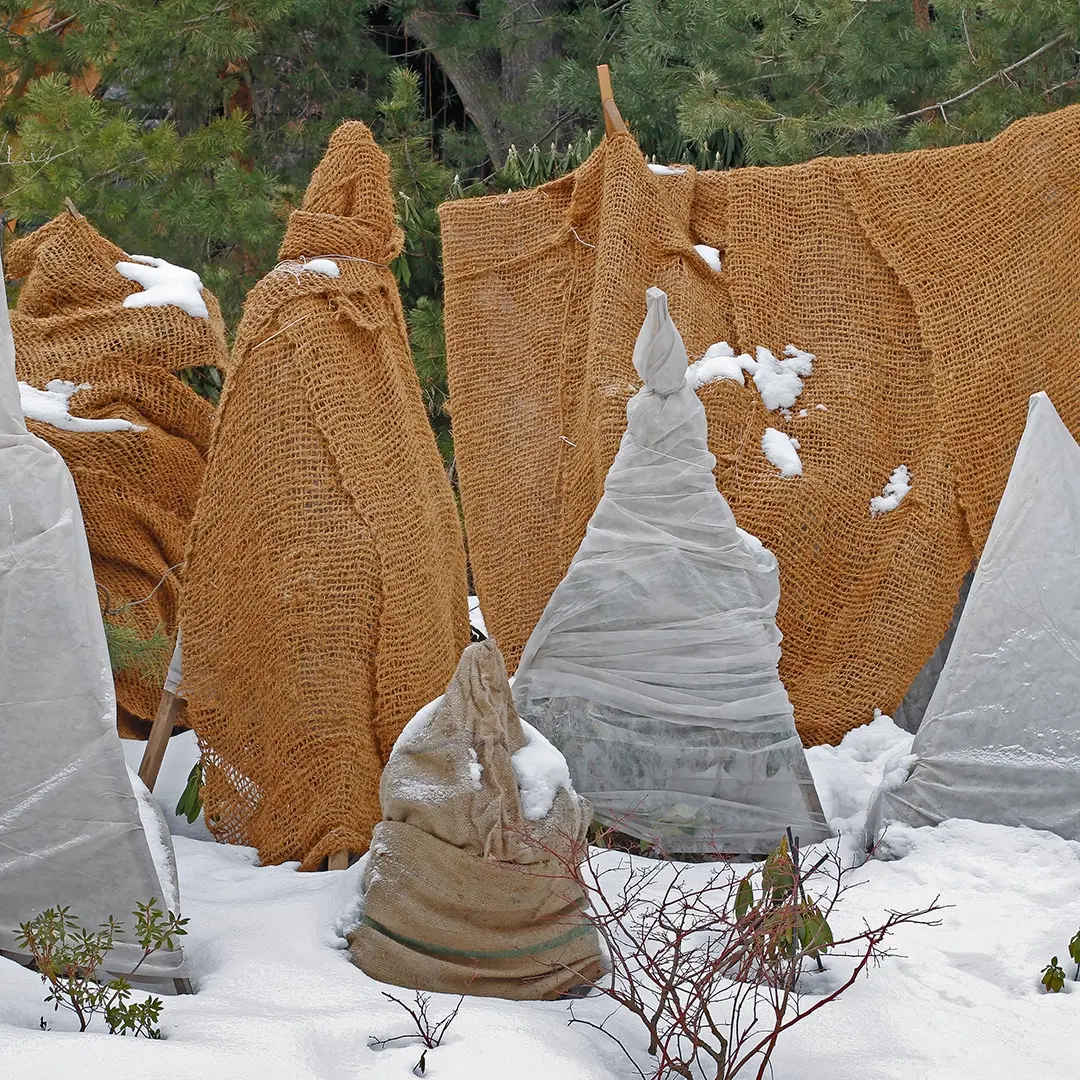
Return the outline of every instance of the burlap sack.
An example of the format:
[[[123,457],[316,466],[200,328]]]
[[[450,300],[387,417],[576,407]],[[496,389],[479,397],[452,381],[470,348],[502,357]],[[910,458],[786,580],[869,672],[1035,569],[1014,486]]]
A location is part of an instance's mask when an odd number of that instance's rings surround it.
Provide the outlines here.
[[[1080,300],[1071,285],[1071,252],[1080,228],[1080,107],[1019,122],[990,143],[903,155],[817,161],[790,168],[654,175],[628,136],[609,138],[577,173],[537,190],[443,205],[447,351],[458,470],[475,580],[487,621],[513,663],[579,544],[617,446],[626,399],[636,390],[630,358],[647,286],[662,287],[693,359],[715,341],[780,350],[789,342],[817,354],[813,373],[790,420],[765,409],[753,386],[725,380],[702,388],[720,487],[742,525],[776,553],[781,571],[782,672],[804,742],[836,741],[880,708],[894,709],[948,626],[961,581],[983,542],[1022,430],[1028,394],[1045,387],[1074,431],[1080,431],[1080,385],[1068,375],[1077,362]],[[804,476],[783,480],[759,449],[765,427],[778,427],[801,441]],[[872,519],[868,505],[900,463],[910,469],[915,486],[898,510]],[[692,248],[712,245],[723,253],[723,271],[716,274]]]
[[[107,590],[102,596],[114,609],[154,594],[149,601],[127,609],[123,617],[147,636],[161,623],[172,640],[178,626],[181,571],[169,569],[182,564],[209,443],[212,407],[175,376],[181,368],[226,364],[225,330],[215,297],[202,290],[210,318],[195,318],[174,305],[124,308],[124,298],[142,289],[114,269],[127,255],[95,231],[85,218],[66,212],[43,227],[13,243],[6,257],[6,276],[23,281],[12,319],[19,379],[41,390],[52,379],[92,385],[71,397],[70,413],[85,418],[123,418],[146,430],[105,432],[70,431],[30,420],[27,426],[61,452],[75,480],[86,526],[97,582]],[[162,692],[132,671],[117,675],[118,727],[124,737],[146,738]]]
[[[406,721],[444,687],[468,638],[465,562],[456,505],[423,406],[391,263],[402,246],[388,183],[389,162],[362,123],[340,126],[308,187],[303,209],[291,215],[278,266],[247,297],[219,413],[211,458],[193,530],[185,587],[183,688],[205,756],[204,807],[217,837],[257,846],[264,864],[296,859],[313,870],[335,850],[365,851],[379,819],[378,782],[383,764]],[[331,265],[307,270],[296,260],[332,257]]]
[[[444,695],[419,713],[404,730],[383,773],[380,791],[385,820],[376,827],[364,877],[362,920],[348,938],[353,961],[374,979],[415,989],[518,999],[550,999],[597,980],[602,973],[597,932],[584,913],[587,902],[568,865],[583,853],[591,809],[567,784],[543,795],[534,774],[515,754],[541,736],[523,728],[515,710],[503,659],[493,640],[468,646]],[[558,755],[550,744],[541,743],[543,750]]]

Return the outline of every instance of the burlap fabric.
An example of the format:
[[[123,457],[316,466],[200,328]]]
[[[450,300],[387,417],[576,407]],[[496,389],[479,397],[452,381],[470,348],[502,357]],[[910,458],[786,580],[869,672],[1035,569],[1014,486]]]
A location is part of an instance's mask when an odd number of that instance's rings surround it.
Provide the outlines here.
[[[571,876],[571,864],[584,850],[591,809],[571,788],[559,787],[545,816],[530,821],[523,811],[513,757],[528,741],[514,707],[503,658],[492,640],[467,647],[444,696],[419,714],[404,731],[383,773],[380,791],[385,820],[376,827],[364,877],[362,920],[349,937],[352,958],[367,974],[381,981],[421,990],[520,999],[550,999],[598,979],[602,972],[597,931],[584,913],[586,898]]]
[[[778,622],[785,636],[781,670],[805,742],[831,741],[897,704],[948,626],[961,581],[987,534],[1024,422],[1028,394],[1046,388],[1073,432],[1080,432],[1080,384],[1074,374],[1080,348],[1080,298],[1072,285],[1072,251],[1080,233],[1080,107],[1018,122],[987,144],[900,155],[820,160],[789,168],[653,175],[629,136],[609,138],[575,174],[530,192],[445,204],[441,209],[446,280],[446,335],[457,461],[474,576],[488,625],[513,663],[575,551],[618,445],[626,399],[636,390],[630,354],[649,285],[662,287],[693,359],[719,339],[746,349],[794,344],[817,355],[813,373],[790,421],[764,408],[753,386],[721,381],[702,388],[720,487],[742,525],[777,553],[783,582]],[[760,451],[761,435],[771,425],[800,440],[804,477],[782,480]],[[915,486],[898,510],[872,519],[868,505],[900,463],[909,466]],[[701,242],[721,249],[724,270],[715,274],[692,249]]]
[[[277,267],[251,291],[244,307],[193,533],[185,584],[183,688],[205,757],[204,807],[218,838],[257,846],[264,864],[295,859],[312,870],[336,850],[365,851],[381,814],[377,798],[380,772],[405,721],[444,687],[468,638],[465,560],[455,501],[424,410],[391,263],[402,247],[388,182],[389,164],[362,123],[340,126],[312,178],[303,206],[290,219]],[[333,256],[338,277],[303,268],[300,259]]]
[[[174,374],[190,366],[226,364],[225,326],[214,296],[202,290],[210,318],[194,318],[175,305],[125,308],[122,300],[141,289],[114,269],[127,255],[94,230],[85,218],[66,213],[12,244],[6,256],[6,275],[23,281],[12,319],[19,379],[41,389],[52,379],[91,384],[70,398],[71,414],[89,418],[123,418],[146,430],[107,432],[70,431],[30,420],[27,426],[61,453],[75,479],[87,531],[96,579],[113,609],[153,594],[152,598],[126,610],[123,618],[147,636],[161,623],[174,639],[179,617],[181,571],[168,572],[183,561],[210,438],[212,407]],[[124,737],[146,738],[162,692],[132,671],[117,675],[118,727]]]

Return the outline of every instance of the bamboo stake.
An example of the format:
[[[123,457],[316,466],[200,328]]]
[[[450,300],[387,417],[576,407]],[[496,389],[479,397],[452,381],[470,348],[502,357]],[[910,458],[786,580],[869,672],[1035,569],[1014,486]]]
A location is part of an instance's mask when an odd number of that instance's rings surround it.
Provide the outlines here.
[[[139,770],[139,776],[148,789],[152,791],[156,782],[167,746],[175,725],[176,716],[182,699],[165,689],[162,694]]]

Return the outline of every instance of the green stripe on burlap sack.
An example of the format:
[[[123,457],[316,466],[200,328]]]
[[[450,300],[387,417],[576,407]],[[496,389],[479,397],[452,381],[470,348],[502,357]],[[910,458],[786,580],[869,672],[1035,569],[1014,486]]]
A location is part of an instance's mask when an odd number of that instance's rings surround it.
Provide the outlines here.
[[[522,999],[553,999],[602,977],[595,930],[584,911],[585,896],[561,863],[547,861],[526,865],[478,857],[401,822],[383,822],[376,827],[363,883],[364,896],[361,922],[348,938],[353,960],[371,977],[391,984],[440,992]]]
[[[485,951],[454,949],[438,946],[428,942],[419,941],[393,932],[372,918],[365,916],[362,920],[363,924],[390,938],[396,942],[409,948],[441,957],[474,960],[501,960],[517,958],[527,954],[521,948],[517,948],[495,951]],[[592,927],[588,925],[581,925],[545,943],[542,947],[545,952],[592,932]]]

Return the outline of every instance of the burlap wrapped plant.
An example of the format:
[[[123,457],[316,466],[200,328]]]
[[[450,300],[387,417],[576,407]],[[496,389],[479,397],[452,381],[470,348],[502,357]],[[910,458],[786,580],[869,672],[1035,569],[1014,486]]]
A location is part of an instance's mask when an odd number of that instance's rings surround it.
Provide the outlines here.
[[[221,839],[257,846],[264,864],[298,859],[304,869],[316,869],[335,851],[365,852],[379,813],[378,786],[381,769],[407,720],[444,687],[468,638],[465,556],[454,497],[423,404],[395,280],[389,267],[402,245],[389,186],[389,163],[364,125],[350,121],[335,131],[299,210],[291,214],[278,265],[248,295],[215,430],[213,449],[195,522],[185,581],[183,687],[204,754],[203,800],[211,827]]]
[[[203,307],[197,316],[171,302],[144,304],[146,289],[116,270],[132,258],[98,233],[83,216],[65,212],[45,226],[14,242],[6,256],[6,275],[23,281],[12,317],[18,379],[42,392],[56,379],[69,384],[71,416],[90,419],[107,418],[125,430],[71,430],[29,419],[28,428],[59,450],[75,479],[102,601],[109,610],[124,609],[121,619],[147,638],[160,626],[172,645],[179,619],[181,570],[173,569],[183,562],[210,437],[212,408],[175,374],[185,368],[207,365],[224,367],[227,358],[224,328],[217,302],[210,292],[191,283],[186,293]],[[118,726],[123,736],[145,739],[159,702],[162,680],[132,670],[117,674]],[[161,650],[167,668],[169,649]]]
[[[551,999],[597,980],[602,972],[598,934],[584,912],[586,899],[568,869],[584,854],[591,808],[571,787],[565,760],[540,734],[517,718],[501,652],[491,640],[468,646],[444,695],[417,714],[398,739],[379,788],[385,820],[376,827],[363,883],[362,922],[349,936],[352,960],[368,974],[381,981],[431,991],[522,999]]]

